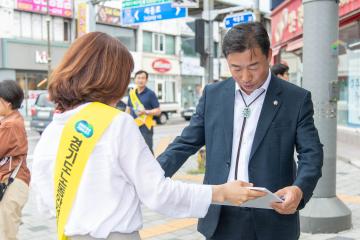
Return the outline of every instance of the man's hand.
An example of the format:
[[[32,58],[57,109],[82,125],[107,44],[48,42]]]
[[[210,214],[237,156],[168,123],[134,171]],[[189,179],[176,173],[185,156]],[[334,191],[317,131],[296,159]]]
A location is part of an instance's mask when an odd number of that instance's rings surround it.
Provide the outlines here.
[[[289,186],[279,190],[274,194],[285,200],[281,203],[272,203],[271,207],[273,207],[275,211],[281,214],[294,214],[297,210],[297,208],[303,196],[303,193],[301,189],[297,186]]]

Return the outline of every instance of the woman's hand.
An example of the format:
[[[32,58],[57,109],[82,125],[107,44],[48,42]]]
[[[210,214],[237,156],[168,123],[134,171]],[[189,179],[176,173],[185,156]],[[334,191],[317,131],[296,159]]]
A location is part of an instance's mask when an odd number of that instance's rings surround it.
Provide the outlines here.
[[[253,184],[241,181],[232,181],[234,182],[230,182],[220,185],[214,185],[213,188],[212,202],[222,203],[226,201],[232,204],[236,205],[240,205],[249,200],[252,200],[266,195],[266,193],[261,191],[251,190],[246,187],[251,187],[254,185]]]

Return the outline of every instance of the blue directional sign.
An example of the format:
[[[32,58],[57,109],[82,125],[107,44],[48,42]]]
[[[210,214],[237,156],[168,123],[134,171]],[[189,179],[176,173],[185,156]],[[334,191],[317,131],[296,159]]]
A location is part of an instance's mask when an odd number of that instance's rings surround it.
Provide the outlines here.
[[[147,22],[157,21],[171,19],[187,17],[187,8],[176,7],[172,8],[172,2],[162,4],[140,7],[125,9],[122,10],[122,25],[134,25]]]
[[[239,24],[251,22],[255,21],[255,17],[254,13],[250,12],[243,12],[236,14],[227,16],[225,17],[224,22],[226,28],[231,28],[236,25]]]

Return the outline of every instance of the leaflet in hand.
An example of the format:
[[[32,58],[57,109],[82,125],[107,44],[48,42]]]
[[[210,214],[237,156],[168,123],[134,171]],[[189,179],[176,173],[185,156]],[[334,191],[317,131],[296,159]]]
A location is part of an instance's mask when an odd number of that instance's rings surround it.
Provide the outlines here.
[[[268,193],[264,196],[253,200],[250,200],[240,205],[234,205],[228,202],[225,202],[220,204],[216,203],[216,204],[221,205],[231,206],[242,207],[257,208],[268,209],[272,209],[271,204],[273,202],[283,202],[283,200],[273,193],[267,189],[266,188],[258,187],[247,187],[248,189],[265,192]]]

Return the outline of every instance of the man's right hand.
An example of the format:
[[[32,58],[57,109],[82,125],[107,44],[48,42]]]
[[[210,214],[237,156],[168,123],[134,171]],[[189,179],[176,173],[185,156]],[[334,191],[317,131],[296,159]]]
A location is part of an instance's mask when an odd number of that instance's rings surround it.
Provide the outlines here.
[[[226,201],[232,204],[236,205],[240,205],[246,202],[246,201],[255,199],[266,195],[266,193],[261,191],[251,190],[246,187],[251,187],[254,185],[252,184],[247,182],[239,181],[232,181],[234,182],[230,182],[220,185],[214,185],[213,188],[213,195],[212,200],[213,202],[222,203]]]

